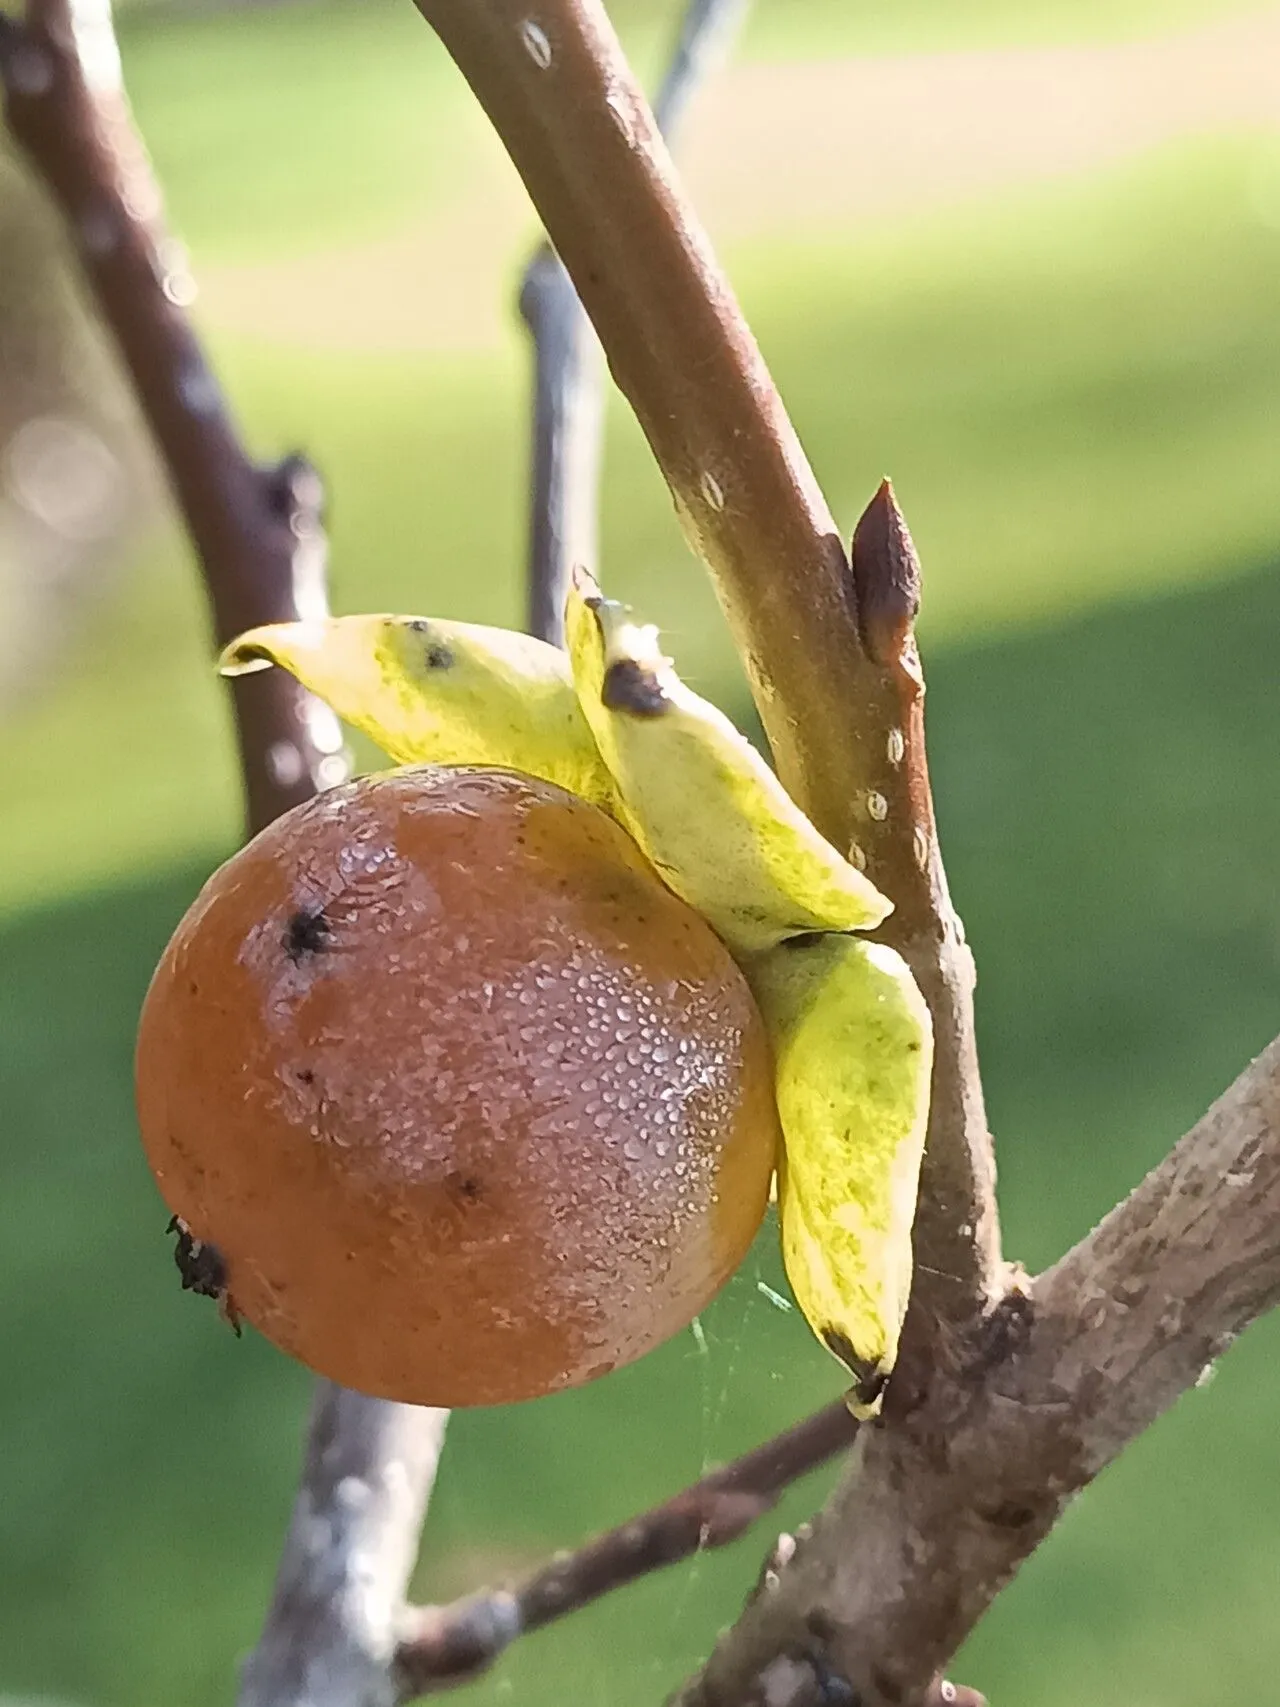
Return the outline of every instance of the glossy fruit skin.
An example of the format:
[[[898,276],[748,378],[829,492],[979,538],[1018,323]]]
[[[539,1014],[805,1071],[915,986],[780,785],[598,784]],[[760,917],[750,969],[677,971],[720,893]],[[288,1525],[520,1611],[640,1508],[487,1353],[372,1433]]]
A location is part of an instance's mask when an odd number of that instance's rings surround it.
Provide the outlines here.
[[[455,1406],[507,1403],[583,1382],[637,1358],[687,1325],[740,1263],[763,1217],[779,1138],[764,1025],[739,970],[709,926],[662,885],[627,834],[599,810],[549,784],[507,771],[420,766],[361,779],[286,813],[213,874],[166,949],[143,1005],[135,1068],[143,1144],[167,1204],[225,1259],[230,1306],[283,1349],[339,1383],[402,1402]]]

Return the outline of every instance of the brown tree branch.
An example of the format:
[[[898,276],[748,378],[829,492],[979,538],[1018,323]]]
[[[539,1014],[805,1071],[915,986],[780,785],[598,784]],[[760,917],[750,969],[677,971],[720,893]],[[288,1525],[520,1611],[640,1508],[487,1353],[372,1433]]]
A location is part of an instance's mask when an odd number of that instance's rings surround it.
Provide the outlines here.
[[[861,1475],[847,1477],[770,1599],[756,1598],[702,1675],[681,1697],[682,1707],[731,1707],[747,1700],[797,1626],[818,1631],[825,1665],[846,1681],[863,1707],[914,1707],[924,1689],[1080,1489],[1190,1387],[1244,1328],[1280,1301],[1280,1044],[1278,1039],[1249,1067],[1144,1182],[1068,1255],[1024,1291],[1008,1295],[954,1387],[936,1386],[921,1409],[897,1426],[862,1431]],[[816,1707],[822,1696],[802,1683],[793,1692],[775,1694],[775,1707]],[[830,1537],[853,1535],[857,1547],[832,1547]]]
[[[821,827],[840,846],[857,840],[867,809],[855,792],[870,738],[854,701],[867,664],[859,642],[846,553],[763,362],[676,178],[666,146],[598,0],[542,0],[530,7],[511,0],[419,0],[419,9],[440,35],[501,136],[596,328],[615,378],[637,414],[691,537],[712,570],[755,686],[782,774]]]
[[[898,907],[884,934],[912,964],[936,1018],[934,1104],[918,1232],[919,1280],[903,1370],[928,1371],[939,1334],[979,1317],[1000,1285],[992,1161],[973,1040],[971,962],[946,889],[933,825],[923,747],[922,686],[909,632],[914,594],[895,577],[901,518],[864,533],[853,570],[761,358],[676,178],[667,150],[598,0],[417,0],[476,93],[511,155],[592,319],[616,379],[645,430],[689,536],[709,566],[747,665],[781,775],[792,793],[836,845],[849,848]],[[876,502],[897,516],[884,491]]]
[[[604,1595],[696,1553],[734,1541],[774,1506],[784,1489],[849,1447],[859,1427],[842,1402],[828,1407],[647,1512],[570,1553],[555,1558],[511,1590],[486,1590],[448,1606],[415,1608],[406,1617],[397,1665],[404,1700],[477,1675],[486,1669],[514,1639],[584,1607]],[[784,1535],[774,1549],[778,1563],[790,1555],[794,1540]],[[777,1566],[766,1567],[765,1582]]]
[[[183,252],[163,227],[160,195],[126,101],[107,0],[30,0],[25,22],[0,17],[0,72],[7,122],[63,215],[99,313],[125,364],[198,554],[218,644],[257,624],[325,612],[325,550],[319,477],[300,456],[263,469],[248,459],[185,311],[194,289]],[[399,1614],[438,1457],[446,1414],[383,1403],[321,1383],[318,1388],[304,1472],[266,1630],[245,1674],[243,1699],[256,1707],[306,1701],[313,1707],[378,1707],[389,1698],[388,1668]],[[340,731],[328,709],[279,670],[236,681],[234,706],[251,831],[348,772]]]

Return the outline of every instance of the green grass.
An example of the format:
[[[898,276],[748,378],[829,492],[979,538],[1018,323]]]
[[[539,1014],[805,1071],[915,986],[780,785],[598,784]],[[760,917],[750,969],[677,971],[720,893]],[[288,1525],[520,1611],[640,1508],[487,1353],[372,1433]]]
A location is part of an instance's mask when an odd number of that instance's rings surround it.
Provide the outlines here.
[[[387,230],[465,192],[477,162],[498,148],[478,108],[433,34],[406,0],[296,0],[292,4],[200,9],[146,3],[124,7],[119,27],[130,95],[156,164],[174,224],[205,263],[296,252]],[[892,7],[862,7],[840,0],[756,0],[742,39],[739,56],[759,60],[1129,38],[1242,15],[1257,9],[1233,0],[1062,0],[1029,7],[1016,0],[914,0]],[[651,86],[666,58],[683,5],[675,0],[626,0],[612,9],[625,47]]]
[[[1010,1250],[1034,1267],[1052,1258],[1152,1164],[1275,1028],[1280,977],[1279,751],[1280,513],[1280,229],[1274,144],[1247,140],[1174,148],[1096,179],[819,244],[742,247],[728,256],[735,281],[846,531],[883,470],[892,471],[925,557],[932,752],[948,863],[982,971],[979,1016]],[[238,806],[230,743],[187,551],[159,532],[46,693],[5,726],[0,828],[0,1610],[0,1690],[59,1693],[90,1707],[215,1707],[258,1625],[287,1511],[307,1380],[253,1337],[237,1344],[177,1284],[133,1128],[128,1060],[148,970],[210,863],[233,844]],[[1280,1654],[1273,1615],[1278,1326],[1266,1323],[1084,1499],[978,1632],[962,1670],[1003,1706],[1270,1700]],[[354,241],[443,195],[441,135],[479,148],[470,107],[408,8],[361,4],[131,19],[124,47],[137,101],[196,260]],[[524,366],[517,338],[486,358],[372,357],[256,344],[212,328],[216,357],[258,451],[306,444],[330,476],[338,608],[394,605],[508,623],[520,613]],[[626,1514],[831,1393],[832,1367],[755,1286],[781,1283],[769,1238],[707,1317],[707,1356],[686,1336],[632,1371],[553,1402],[456,1418],[421,1571],[423,1593],[464,1588]],[[767,1528],[727,1554],[681,1567],[517,1648],[472,1701],[642,1707],[698,1658],[752,1581]],[[662,620],[687,671],[746,718],[744,692],[709,593],[688,561],[638,434],[618,410],[611,424],[604,553],[609,582]],[[830,0],[761,0],[758,50],[803,51],[832,25],[854,46],[1101,29],[1099,7],[915,4],[878,18]],[[1107,27],[1138,28],[1155,14],[1134,0]],[[798,1521],[818,1487],[794,1495],[776,1522]]]
[[[881,473],[892,472],[927,565],[924,634],[932,647],[1005,626],[1044,622],[1083,605],[1223,574],[1280,539],[1280,317],[1280,228],[1256,214],[1256,187],[1273,158],[1266,146],[1246,142],[1173,148],[1092,182],[1024,195],[969,215],[915,221],[856,242],[742,248],[727,257],[741,296],[846,534]],[[505,624],[520,620],[525,360],[515,332],[494,356],[375,355],[265,346],[211,328],[216,356],[254,446],[264,452],[305,444],[327,472],[333,496],[333,592],[336,609],[403,607]],[[10,725],[0,826],[0,915],[43,894],[222,844],[235,834],[236,788],[219,687],[210,674],[189,555],[168,535],[151,542],[126,591],[83,642],[63,683]],[[717,696],[741,695],[740,681],[710,592],[689,560],[639,433],[615,408],[605,494],[604,563],[610,582],[661,620],[688,675]],[[79,776],[76,786],[50,788],[50,776]]]
[[[205,12],[163,11],[127,13],[121,23],[121,50],[130,94],[177,227],[203,259],[251,257],[358,236],[428,207],[451,173],[454,152],[466,157],[484,131],[474,105],[435,39],[408,4],[363,0],[355,6],[323,0],[314,5],[254,6]]]
[[[1087,43],[1129,39],[1219,21],[1259,9],[1235,0],[1060,0],[1029,6],[1017,0],[909,0],[892,7],[858,7],[841,0],[757,0],[746,34],[746,51],[764,57],[824,56],[839,53],[961,50],[987,47]]]

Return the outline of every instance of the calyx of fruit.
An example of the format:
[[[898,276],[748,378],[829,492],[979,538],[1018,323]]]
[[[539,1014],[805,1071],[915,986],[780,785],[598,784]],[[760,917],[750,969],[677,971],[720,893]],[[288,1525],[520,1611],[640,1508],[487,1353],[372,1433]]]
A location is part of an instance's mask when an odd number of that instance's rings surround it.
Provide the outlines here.
[[[721,1125],[705,1141],[724,1167],[743,1169],[742,1217],[727,1244],[686,1245],[662,1266],[671,1299],[651,1292],[644,1319],[662,1324],[643,1343],[673,1330],[726,1276],[725,1251],[741,1252],[761,1209],[760,1182],[780,1125],[777,1179],[784,1262],[798,1301],[816,1336],[854,1378],[850,1403],[860,1415],[874,1412],[893,1364],[910,1288],[912,1226],[928,1109],[932,1038],[929,1012],[904,961],[891,950],[857,935],[881,923],[892,905],[803,815],[762,760],[717,709],[687,688],[660,649],[657,633],[578,574],[565,612],[568,655],[505,631],[415,617],[355,617],[255,629],[228,648],[222,666],[229,674],[280,664],[402,760],[507,767],[529,786],[555,787],[606,826],[614,846],[735,961],[756,1000],[757,1033],[728,998],[723,971],[704,975],[724,1038],[766,1038],[774,1054],[772,1094],[758,1105],[755,1044],[742,1044],[742,1083],[716,1113]],[[616,1240],[597,1260],[585,1239],[579,1249],[597,1290],[628,1289],[622,1253],[657,1235],[638,1203],[609,1223]],[[634,1103],[634,1144],[657,1155],[664,1105],[684,1092],[655,1073]],[[515,1046],[510,1029],[499,1029],[470,1060],[469,1085],[480,1096]],[[290,818],[302,833],[281,866],[292,874],[306,866],[324,803]],[[415,1078],[404,1130],[423,1116],[418,1142],[432,1143],[431,1067]],[[591,865],[575,848],[561,866],[570,887],[586,881]],[[551,1320],[542,1296],[517,1318],[521,1335]],[[387,954],[371,955],[360,976],[374,989],[387,977]],[[570,1367],[566,1352],[557,1381],[582,1379],[612,1363]],[[574,1150],[574,1127],[558,1138],[554,1119],[538,1139]],[[580,1092],[597,1087],[600,1074],[575,1059]],[[505,1303],[483,1293],[489,1323],[504,1321]],[[684,1000],[700,1013],[697,977],[683,983]],[[637,1353],[619,1326],[615,1362]],[[520,949],[533,967],[541,950],[533,939]],[[429,1040],[431,1020],[420,1012],[412,1020]],[[576,1108],[579,1093],[567,1082],[559,1087]],[[229,1287],[239,1299],[233,1250]],[[566,1251],[579,1224],[568,1215]]]

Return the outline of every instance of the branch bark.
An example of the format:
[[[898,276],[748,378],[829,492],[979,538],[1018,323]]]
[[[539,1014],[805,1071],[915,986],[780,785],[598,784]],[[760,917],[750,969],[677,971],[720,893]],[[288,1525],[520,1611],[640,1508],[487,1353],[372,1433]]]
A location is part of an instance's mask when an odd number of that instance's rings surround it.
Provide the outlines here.
[[[770,1599],[758,1596],[702,1674],[680,1697],[681,1707],[728,1707],[756,1699],[760,1680],[799,1627],[864,1707],[913,1703],[1081,1488],[1203,1375],[1244,1328],[1280,1301],[1280,1045],[1278,1039],[1252,1064],[1130,1197],[1054,1267],[1024,1290],[1008,1294],[955,1386],[936,1385],[918,1411],[894,1425],[862,1431],[860,1474],[847,1477]],[[820,1695],[806,1685],[771,1697],[771,1707],[817,1707]],[[854,1535],[856,1547],[831,1545]]]
[[[326,550],[319,476],[299,455],[262,468],[248,458],[186,313],[194,291],[184,252],[164,228],[160,194],[129,110],[107,0],[30,0],[24,22],[0,16],[0,73],[7,123],[62,213],[99,314],[124,362],[197,552],[218,644],[257,624],[325,613]],[[310,1707],[378,1707],[387,1700],[395,1629],[436,1469],[446,1414],[384,1403],[320,1382],[303,1475],[265,1633],[246,1669],[242,1699],[256,1707],[306,1701]],[[330,710],[280,670],[236,681],[233,700],[250,832],[348,773],[340,729]]]

